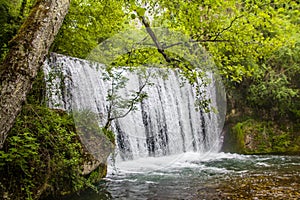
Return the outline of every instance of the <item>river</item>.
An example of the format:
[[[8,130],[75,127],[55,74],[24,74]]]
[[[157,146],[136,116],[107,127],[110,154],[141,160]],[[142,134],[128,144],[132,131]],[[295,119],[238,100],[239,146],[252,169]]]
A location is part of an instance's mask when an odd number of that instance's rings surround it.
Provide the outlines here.
[[[111,163],[108,169],[108,174],[106,178],[97,184],[98,192],[91,190],[87,190],[78,195],[78,194],[65,198],[69,200],[94,200],[117,199],[300,199],[300,156],[276,156],[268,155],[254,156],[223,153],[209,153],[201,154],[193,152],[178,155],[154,158],[141,158],[137,160],[120,162],[115,165]]]

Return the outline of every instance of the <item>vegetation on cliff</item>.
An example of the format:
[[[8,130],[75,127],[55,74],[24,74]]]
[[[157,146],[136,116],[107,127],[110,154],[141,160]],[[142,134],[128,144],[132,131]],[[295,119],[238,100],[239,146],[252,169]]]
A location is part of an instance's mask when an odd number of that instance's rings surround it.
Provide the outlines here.
[[[73,117],[65,112],[60,110],[51,110],[45,106],[45,96],[44,98],[45,89],[43,73],[39,72],[39,77],[35,82],[21,113],[19,114],[13,127],[10,132],[3,149],[0,150],[0,189],[1,199],[37,199],[44,196],[51,195],[66,195],[83,189],[87,187],[91,187],[94,182],[105,176],[106,172],[106,166],[102,164],[93,172],[85,175],[83,173],[85,164],[94,159],[87,153],[82,145],[76,132]]]
[[[279,124],[272,121],[268,121],[256,120],[249,118],[236,123],[229,129],[225,138],[223,147],[223,151],[228,152],[233,152],[245,154],[300,154],[300,137],[299,133],[300,129],[299,125],[293,124]]]

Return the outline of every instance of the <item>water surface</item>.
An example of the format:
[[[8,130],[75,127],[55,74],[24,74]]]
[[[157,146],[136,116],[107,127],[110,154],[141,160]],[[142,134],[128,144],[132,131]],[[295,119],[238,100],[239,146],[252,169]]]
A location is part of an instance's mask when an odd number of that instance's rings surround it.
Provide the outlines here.
[[[141,158],[133,161],[119,162],[115,165],[111,164],[108,170],[108,176],[97,185],[99,191],[88,190],[80,194],[68,198],[68,199],[83,200],[117,199],[224,199],[225,197],[229,199],[283,199],[290,197],[289,199],[297,199],[300,189],[300,156],[250,156],[234,154],[218,153],[207,153],[203,154],[192,152],[178,155],[154,158]]]

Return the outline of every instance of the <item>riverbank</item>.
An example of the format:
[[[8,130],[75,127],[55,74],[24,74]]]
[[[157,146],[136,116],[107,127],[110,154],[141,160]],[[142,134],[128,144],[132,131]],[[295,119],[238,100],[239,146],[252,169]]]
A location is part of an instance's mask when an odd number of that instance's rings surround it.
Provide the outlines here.
[[[284,122],[280,121],[275,121],[264,119],[260,119],[256,116],[238,115],[233,117],[229,115],[225,126],[223,130],[224,135],[224,139],[222,147],[222,151],[226,152],[243,154],[258,155],[265,155],[263,154],[272,155],[300,155],[300,124],[295,122],[287,121]]]

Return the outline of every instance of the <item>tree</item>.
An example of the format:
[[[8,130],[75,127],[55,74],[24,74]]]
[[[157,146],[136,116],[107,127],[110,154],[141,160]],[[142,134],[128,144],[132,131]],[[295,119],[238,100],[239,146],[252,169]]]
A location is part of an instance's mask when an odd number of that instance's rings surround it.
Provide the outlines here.
[[[180,1],[181,0],[169,1],[162,0],[158,1],[144,1],[139,5],[147,8],[150,12],[152,16],[152,26],[164,26],[172,29],[179,30],[190,36],[191,39],[205,47],[208,52],[212,55],[213,59],[225,81],[227,88],[227,93],[232,101],[232,106],[246,107],[264,109],[272,119],[279,114],[285,116],[286,112],[292,109],[294,113],[300,113],[295,107],[299,94],[299,85],[295,84],[296,77],[299,77],[299,65],[298,56],[296,48],[299,44],[297,40],[300,34],[299,24],[300,6],[299,1],[292,0],[288,2],[281,0],[246,1],[242,0],[238,1]]]
[[[54,42],[51,48],[51,52],[52,51],[66,55],[81,58],[86,58],[87,54],[101,42],[106,39],[115,34],[122,29],[125,24],[126,16],[123,10],[123,1],[113,0],[100,0],[94,1],[90,0],[86,1],[78,0],[72,0],[71,2],[69,11],[65,18],[62,26],[59,32],[56,37]]]
[[[25,100],[27,94],[32,87],[32,83],[36,76],[38,70],[43,63],[44,59],[48,52],[48,50],[54,39],[54,38],[61,26],[64,18],[68,11],[70,0],[38,0],[32,9],[31,12],[17,34],[10,43],[10,49],[0,67],[0,122],[0,148],[2,148],[8,132],[13,125],[15,119],[22,107],[22,104]]]

